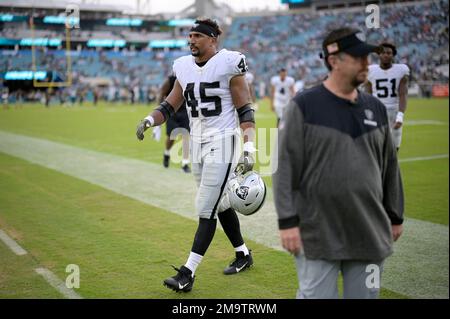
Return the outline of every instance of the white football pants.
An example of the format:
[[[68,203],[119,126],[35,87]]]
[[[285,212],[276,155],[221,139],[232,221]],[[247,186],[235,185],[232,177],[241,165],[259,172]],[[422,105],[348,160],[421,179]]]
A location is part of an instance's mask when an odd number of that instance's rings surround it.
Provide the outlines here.
[[[402,133],[403,125],[398,129],[394,129],[393,127],[396,121],[396,118],[398,111],[397,109],[387,109],[387,111],[389,123],[392,139],[396,148],[400,148],[401,143],[402,139]]]
[[[237,142],[238,138],[235,136],[229,136],[206,143],[200,143],[196,142],[191,139],[191,149],[192,169],[198,188],[195,205],[197,214],[201,218],[213,219],[217,217],[217,213],[224,211],[230,207],[227,199],[226,192],[227,183],[236,166],[239,146]]]

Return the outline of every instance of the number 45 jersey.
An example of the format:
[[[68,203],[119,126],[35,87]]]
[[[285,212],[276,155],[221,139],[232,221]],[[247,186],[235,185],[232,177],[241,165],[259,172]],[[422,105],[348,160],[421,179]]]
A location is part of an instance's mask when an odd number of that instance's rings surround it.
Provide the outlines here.
[[[386,70],[382,69],[379,65],[369,65],[368,80],[370,81],[372,88],[372,95],[376,97],[385,105],[387,109],[398,109],[399,103],[398,89],[401,79],[405,76],[409,76],[410,71],[407,65],[403,64],[393,64],[392,67]]]
[[[230,82],[231,78],[237,75],[244,75],[248,69],[246,63],[244,55],[236,51],[230,51],[222,49],[209,59],[205,65],[201,67],[195,63],[195,57],[191,56],[184,56],[179,58],[174,61],[173,68],[174,73],[183,90],[183,94],[186,101],[187,109],[190,121],[190,128],[193,141],[203,143],[211,141],[219,137],[229,136],[235,134],[238,126],[237,121],[236,110],[232,100],[230,88]]]

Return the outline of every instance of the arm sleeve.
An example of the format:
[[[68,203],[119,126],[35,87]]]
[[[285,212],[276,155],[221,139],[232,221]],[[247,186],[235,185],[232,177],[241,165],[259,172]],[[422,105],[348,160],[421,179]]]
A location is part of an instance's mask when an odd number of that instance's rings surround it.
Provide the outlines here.
[[[286,108],[286,113],[279,125],[278,148],[275,153],[278,159],[275,172],[273,175],[273,184],[274,198],[278,219],[279,229],[284,229],[299,226],[299,215],[294,205],[295,193],[299,191],[299,184],[303,163],[304,144],[303,129],[303,114],[298,105],[293,100]]]
[[[399,225],[403,223],[404,203],[404,197],[402,181],[400,169],[397,158],[397,151],[393,142],[389,128],[386,125],[385,130],[385,136],[383,160],[383,205],[392,225]],[[386,117],[387,117],[386,108],[382,107]]]

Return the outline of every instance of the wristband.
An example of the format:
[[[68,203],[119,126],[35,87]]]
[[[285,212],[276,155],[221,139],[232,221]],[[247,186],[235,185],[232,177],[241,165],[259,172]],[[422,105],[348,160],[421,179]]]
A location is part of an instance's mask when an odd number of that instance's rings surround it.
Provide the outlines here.
[[[244,152],[253,153],[257,150],[254,146],[254,143],[250,141],[249,141],[245,143],[244,142],[243,149]]]
[[[150,123],[149,127],[152,127],[154,124],[154,118],[150,115],[144,118],[144,119],[149,121]]]
[[[401,123],[403,123],[404,115],[404,113],[399,111],[397,114],[396,118],[396,122]]]

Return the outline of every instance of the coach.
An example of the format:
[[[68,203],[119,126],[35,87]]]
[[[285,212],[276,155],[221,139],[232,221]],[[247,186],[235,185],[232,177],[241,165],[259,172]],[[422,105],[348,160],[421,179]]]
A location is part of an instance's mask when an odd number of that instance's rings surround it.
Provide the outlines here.
[[[321,55],[329,71],[327,79],[321,84],[300,93],[290,102],[279,128],[278,168],[272,178],[282,246],[295,255],[299,284],[297,298],[338,298],[337,275],[342,272],[344,284],[343,298],[378,298],[383,262],[393,251],[393,242],[399,238],[402,232],[403,212],[403,194],[402,183],[394,145],[391,139],[388,120],[385,106],[377,99],[357,89],[368,77],[368,54],[379,49],[366,43],[362,33],[355,29],[341,28],[328,34],[323,42]]]

